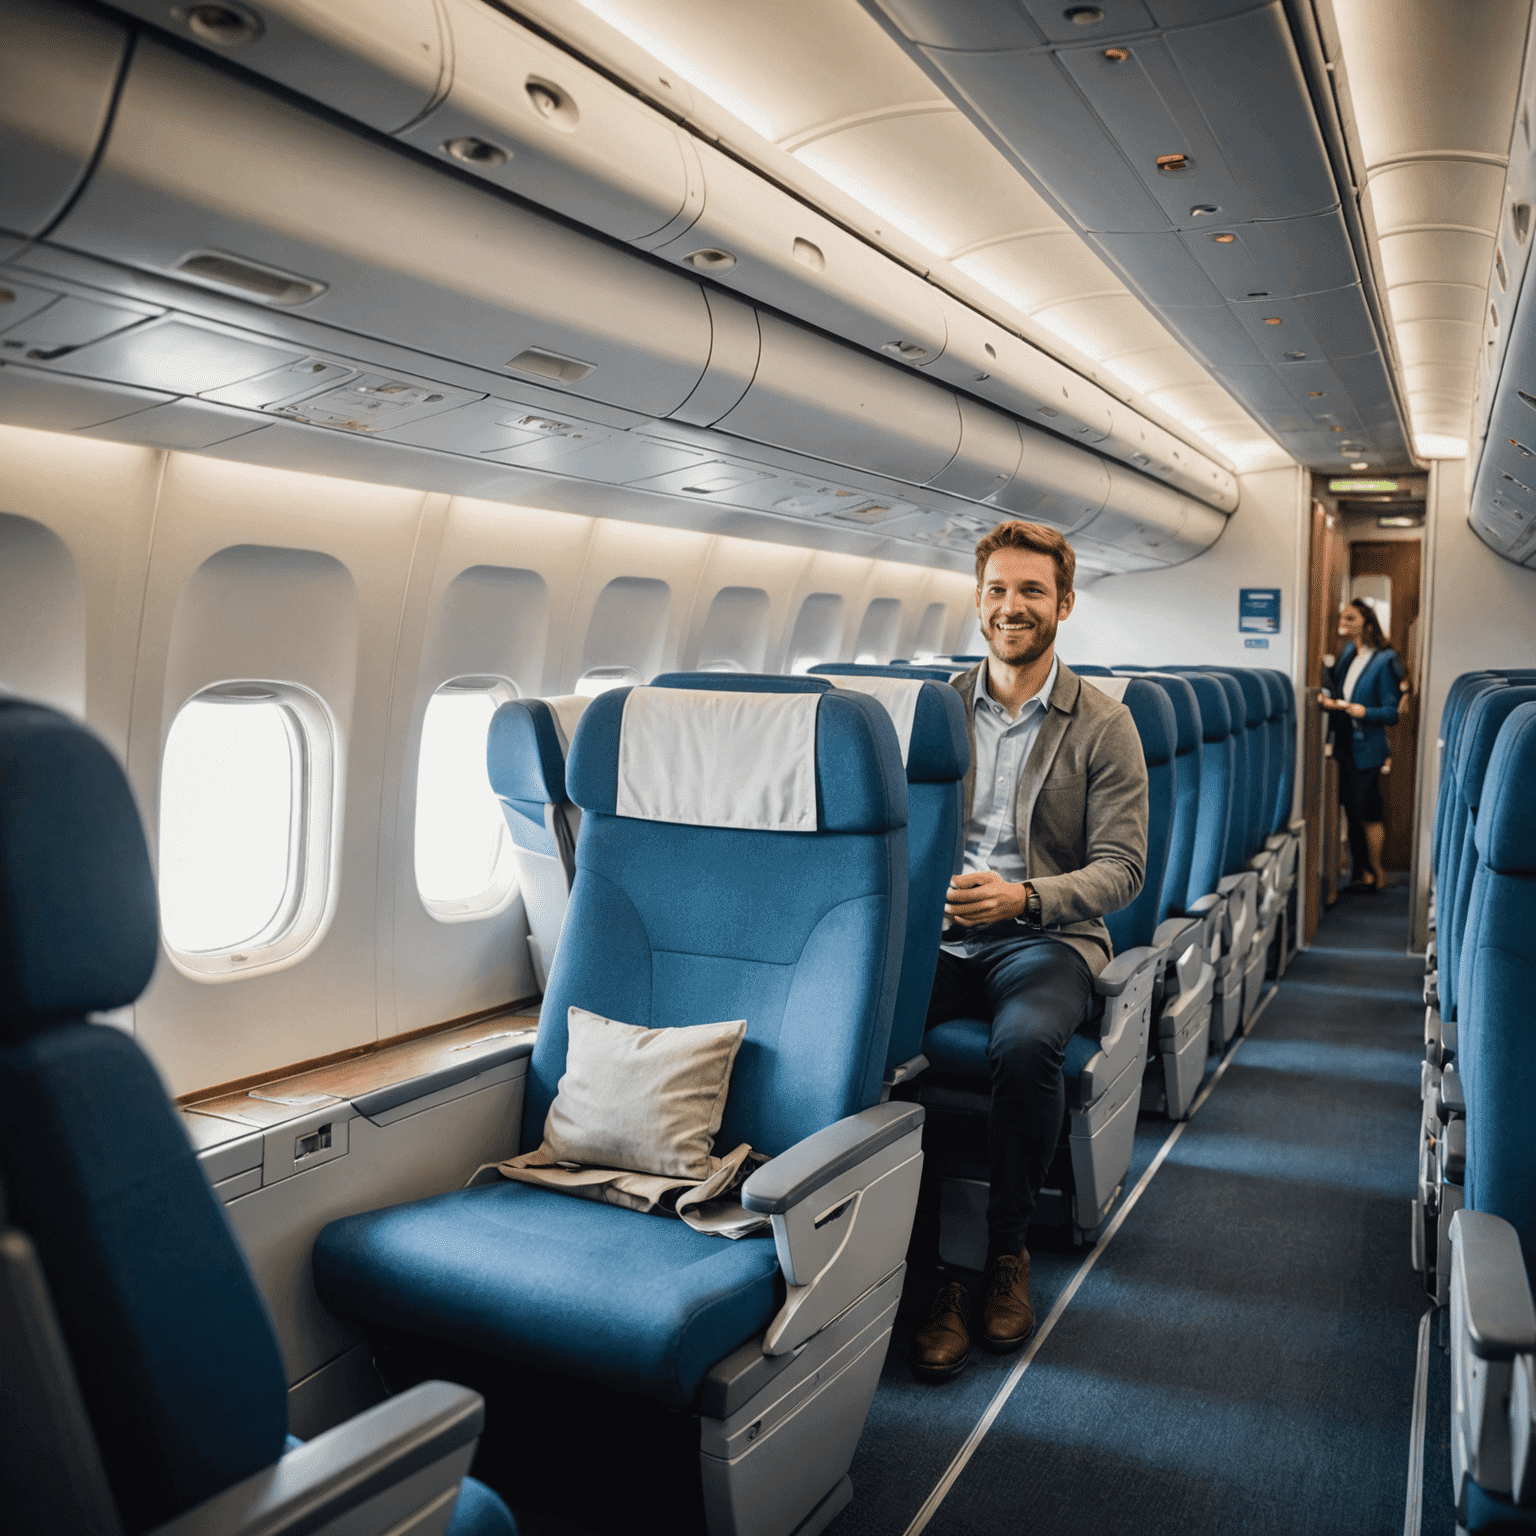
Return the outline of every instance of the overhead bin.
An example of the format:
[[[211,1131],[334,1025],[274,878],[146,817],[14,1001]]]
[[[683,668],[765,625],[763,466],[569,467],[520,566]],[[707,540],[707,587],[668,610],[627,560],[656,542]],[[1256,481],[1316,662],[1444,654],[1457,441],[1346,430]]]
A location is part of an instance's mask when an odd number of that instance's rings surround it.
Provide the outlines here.
[[[962,396],[956,396],[961,422],[960,444],[949,464],[928,482],[931,486],[977,501],[984,501],[1002,491],[1013,479],[1020,463],[1022,448],[1019,425],[1016,421]]]
[[[618,239],[643,244],[661,240],[695,220],[704,202],[702,177],[688,137],[636,99],[480,0],[443,0],[454,46],[454,76],[443,101],[399,136],[410,144],[470,169],[487,180]]]
[[[453,69],[442,16],[434,0],[259,0],[259,4],[198,5],[157,0],[121,0],[118,7],[384,133],[397,132],[418,118],[445,93]]]
[[[764,312],[758,312],[761,352],[754,377],[739,404],[713,424],[721,431],[922,486],[949,466],[961,444],[960,413],[955,395],[935,383],[831,342],[806,329]]]
[[[116,21],[92,11],[46,0],[0,0],[0,167],[0,244],[4,233],[25,237],[40,235],[61,212],[83,178],[104,132],[111,108],[113,92],[127,52],[128,30]]]
[[[1146,557],[1162,562],[1168,546],[1176,541],[1186,520],[1190,500],[1169,487],[1111,462],[1107,466],[1111,484],[1104,509],[1073,532],[1073,545]]]
[[[686,400],[704,373],[712,338],[709,312],[699,285],[366,140],[260,90],[209,70],[145,38],[136,49],[99,166],[55,234],[63,245],[303,313],[328,324],[653,415],[665,415]]]
[[[1066,532],[1082,525],[1103,507],[1110,493],[1109,461],[1098,455],[1077,449],[1048,433],[1021,426],[1022,448],[1018,469],[1012,481],[989,500],[1002,515],[1050,524]]]

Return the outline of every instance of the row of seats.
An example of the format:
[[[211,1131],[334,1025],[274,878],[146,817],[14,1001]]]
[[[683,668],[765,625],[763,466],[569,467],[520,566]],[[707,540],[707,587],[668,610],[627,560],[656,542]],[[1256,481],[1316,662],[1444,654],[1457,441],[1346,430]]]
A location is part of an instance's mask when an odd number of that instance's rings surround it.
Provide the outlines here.
[[[1530,936],[1536,923],[1536,817],[1529,790],[1536,773],[1536,671],[1489,671],[1464,674],[1453,682],[1442,711],[1439,740],[1440,778],[1432,845],[1432,938],[1426,954],[1424,1104],[1413,1227],[1413,1258],[1433,1299],[1448,1306],[1452,1361],[1451,1454],[1459,1528],[1469,1532],[1536,1528],[1536,1312],[1530,1281],[1536,1273],[1536,1002],[1536,964]]]
[[[1299,829],[1289,821],[1296,733],[1294,695],[1284,674],[1254,670],[1107,668],[1078,669],[1124,699],[1141,735],[1151,786],[1149,867],[1141,897],[1108,920],[1118,957],[1099,984],[1105,1007],[1098,1034],[1076,1040],[1067,1061],[1071,1114],[1064,1132],[1061,1189],[1042,1207],[1086,1241],[1107,1217],[1129,1165],[1137,1108],[1187,1117],[1203,1077],[1208,1050],[1224,1050],[1254,1013],[1270,956],[1280,970],[1295,944]],[[917,1096],[931,1108],[980,1114],[989,1093],[986,1057],[989,1020],[955,1020],[923,1033],[946,886],[961,857],[963,760],[919,730],[907,759],[911,902],[901,983],[885,1066],[885,1093],[927,1071]],[[506,703],[493,724],[488,764],[519,850],[536,964],[552,949],[566,897],[570,857],[561,854],[560,828],[580,813],[564,799],[564,744],[585,700],[565,699]],[[874,666],[828,663],[799,678],[710,673],[662,675],[652,686],[787,691],[836,686],[871,690],[911,734],[912,715],[954,708],[953,690],[936,687],[980,659],[956,655]],[[945,1180],[944,1247],[958,1263],[973,1257],[985,1187],[958,1174]],[[559,887],[540,901],[544,881]]]

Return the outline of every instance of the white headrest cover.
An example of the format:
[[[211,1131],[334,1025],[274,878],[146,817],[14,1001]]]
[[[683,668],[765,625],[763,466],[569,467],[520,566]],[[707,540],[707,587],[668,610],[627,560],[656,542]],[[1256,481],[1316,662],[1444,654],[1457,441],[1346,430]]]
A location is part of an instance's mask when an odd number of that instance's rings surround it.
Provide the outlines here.
[[[625,701],[619,748],[616,807],[619,816],[671,823],[739,829],[814,832],[816,828],[816,693],[771,694],[635,687]]]
[[[1096,688],[1118,702],[1123,702],[1127,685],[1132,678],[1128,675],[1109,677],[1095,675],[1082,677],[1083,682]]]
[[[837,687],[861,692],[873,697],[884,707],[891,718],[899,741],[903,766],[907,764],[917,702],[924,679],[909,680],[857,675],[837,675],[832,679]]]
[[[547,697],[543,701],[551,711],[565,756],[569,758],[571,742],[578,724],[590,701],[589,697],[578,695]]]

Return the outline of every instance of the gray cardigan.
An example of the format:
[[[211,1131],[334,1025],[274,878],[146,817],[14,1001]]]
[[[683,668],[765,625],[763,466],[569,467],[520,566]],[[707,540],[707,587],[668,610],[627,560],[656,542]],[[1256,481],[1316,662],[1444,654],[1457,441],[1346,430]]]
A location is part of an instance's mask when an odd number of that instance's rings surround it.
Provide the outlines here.
[[[1128,709],[1060,664],[1048,711],[1019,779],[1015,821],[1028,879],[1040,897],[1042,922],[1080,952],[1096,976],[1112,957],[1112,944],[1102,916],[1128,905],[1139,893],[1145,876],[1148,810],[1148,783],[1141,742]],[[979,665],[951,681],[964,700],[972,757],[964,785],[964,813],[969,826],[975,789],[974,693],[980,673]]]

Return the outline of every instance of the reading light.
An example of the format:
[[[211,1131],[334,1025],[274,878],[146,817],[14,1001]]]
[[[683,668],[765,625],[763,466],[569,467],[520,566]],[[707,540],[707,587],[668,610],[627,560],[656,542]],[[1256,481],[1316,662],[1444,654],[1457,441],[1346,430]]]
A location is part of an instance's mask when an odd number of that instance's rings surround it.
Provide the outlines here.
[[[1282,324],[1282,317],[1265,317],[1263,324],[1274,326],[1278,326]]]
[[[1193,168],[1193,163],[1185,153],[1171,153],[1157,156],[1155,163],[1159,172],[1165,174],[1177,174]]]
[[[1078,26],[1092,26],[1104,20],[1105,12],[1100,6],[1078,5],[1066,8],[1063,16]]]
[[[1349,466],[1352,471],[1364,471],[1369,467],[1367,461],[1357,461],[1351,463]]]
[[[1235,243],[1236,237],[1233,233],[1219,233],[1212,236],[1214,243],[1228,244]]]
[[[1129,50],[1121,47],[1112,47],[1104,50],[1103,57],[1111,63],[1121,63],[1127,61],[1129,57]]]
[[[1313,390],[1308,392],[1309,398],[1321,398],[1325,397],[1327,393],[1326,391]]]

